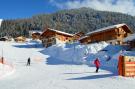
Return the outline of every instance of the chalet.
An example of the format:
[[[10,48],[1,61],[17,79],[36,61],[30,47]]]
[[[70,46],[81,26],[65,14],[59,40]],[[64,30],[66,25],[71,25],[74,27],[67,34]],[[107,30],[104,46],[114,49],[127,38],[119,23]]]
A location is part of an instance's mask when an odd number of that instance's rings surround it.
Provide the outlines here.
[[[26,40],[26,38],[22,36],[20,36],[14,39],[16,40],[14,41],[19,42],[25,42]]]
[[[95,42],[104,41],[105,41],[112,44],[123,44],[123,39],[128,36],[132,33],[129,27],[125,24],[116,24],[118,25],[114,25],[99,29],[88,33],[83,37],[80,39],[79,38],[80,43],[86,44]]]
[[[81,37],[85,35],[83,32],[77,32],[79,33],[75,33],[73,36],[74,41],[78,41]]]
[[[131,35],[125,38],[124,41],[130,48],[135,48],[135,34],[131,34]]]
[[[29,37],[30,37],[34,40],[39,39],[42,32],[43,31],[37,30],[32,30],[30,31],[29,32]]]
[[[0,41],[8,41],[8,38],[6,37],[2,37],[1,36]]]
[[[57,43],[64,43],[69,42],[73,40],[73,35],[71,34],[56,30],[48,28],[41,34],[41,39],[44,47],[48,47]]]
[[[37,32],[32,34],[32,39],[35,40],[40,39],[40,37],[41,33]]]

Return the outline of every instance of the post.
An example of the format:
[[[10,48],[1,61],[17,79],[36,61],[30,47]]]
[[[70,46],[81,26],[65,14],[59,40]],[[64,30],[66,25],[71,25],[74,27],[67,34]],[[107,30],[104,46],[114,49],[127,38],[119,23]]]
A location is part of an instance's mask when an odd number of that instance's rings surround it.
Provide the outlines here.
[[[123,70],[123,64],[124,60],[123,62],[124,58],[123,60],[124,57],[121,55],[119,55],[118,64],[118,75],[123,76],[124,75]]]
[[[1,61],[3,65],[4,63],[4,58],[2,56]]]
[[[2,50],[2,56],[1,60],[2,64],[4,64],[4,60],[3,53],[3,48]]]

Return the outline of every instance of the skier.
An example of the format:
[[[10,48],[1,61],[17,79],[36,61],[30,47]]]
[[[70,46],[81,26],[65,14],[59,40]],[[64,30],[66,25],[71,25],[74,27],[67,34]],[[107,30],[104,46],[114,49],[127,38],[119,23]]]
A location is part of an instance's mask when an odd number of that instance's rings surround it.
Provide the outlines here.
[[[30,66],[31,58],[30,60],[30,56],[27,61],[27,66]]]
[[[100,62],[98,58],[97,57],[95,61],[94,62],[94,63],[96,67],[96,72],[97,74],[100,66]]]

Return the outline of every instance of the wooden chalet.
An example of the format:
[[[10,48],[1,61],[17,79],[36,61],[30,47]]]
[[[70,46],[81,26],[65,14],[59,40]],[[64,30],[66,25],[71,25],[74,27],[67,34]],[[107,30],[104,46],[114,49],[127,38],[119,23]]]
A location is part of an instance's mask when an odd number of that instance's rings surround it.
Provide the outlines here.
[[[74,41],[77,41],[86,34],[82,33],[84,32],[77,32],[79,33],[75,33],[73,36]]]
[[[41,34],[41,39],[44,47],[48,47],[57,43],[64,43],[69,42],[73,40],[73,35],[71,34],[56,30],[48,28]]]
[[[8,38],[6,37],[2,37],[1,36],[0,41],[8,41]]]
[[[26,40],[26,38],[22,36],[20,36],[14,39],[16,40],[14,41],[19,42],[25,42]]]
[[[125,24],[118,24],[116,25],[110,26],[96,30],[88,33],[83,37],[80,39],[79,38],[80,43],[86,44],[95,42],[104,41],[105,41],[112,44],[123,44],[123,39],[128,36],[132,33],[129,27]]]
[[[130,48],[135,48],[135,34],[131,34],[131,35],[125,38],[124,41]]]
[[[42,34],[42,31],[38,30],[33,30],[29,31],[29,37],[30,37],[34,40],[40,39],[40,35]]]
[[[35,40],[40,39],[40,35],[42,34],[37,32],[32,34],[32,39]]]

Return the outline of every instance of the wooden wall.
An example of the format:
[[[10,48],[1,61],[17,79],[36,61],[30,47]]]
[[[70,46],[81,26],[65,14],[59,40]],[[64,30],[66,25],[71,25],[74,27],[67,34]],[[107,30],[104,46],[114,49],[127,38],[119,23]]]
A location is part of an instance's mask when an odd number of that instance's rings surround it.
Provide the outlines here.
[[[50,32],[52,31],[49,32],[49,30],[45,35],[46,36],[42,36],[41,40],[42,39],[43,46],[48,47],[57,43],[57,39],[58,40],[64,43],[72,41],[73,37],[66,35],[54,32]]]
[[[119,27],[121,28],[117,28],[109,29],[104,31],[91,34],[86,38],[79,41],[82,43],[86,43],[84,44],[89,43],[103,41],[109,42],[113,44],[123,44],[123,39],[129,35],[129,33],[125,32],[126,31],[122,28],[124,27]]]
[[[19,42],[25,42],[26,40],[26,38],[21,36],[14,39],[16,40],[14,41]]]
[[[39,33],[34,33],[33,32],[32,37],[33,40],[40,39],[40,33],[38,34]]]
[[[68,42],[72,41],[73,38],[68,36],[57,34],[56,33],[56,38],[61,41],[64,42]]]
[[[124,74],[123,75],[127,77],[134,77],[135,75],[135,57],[133,56],[125,56],[124,59],[124,67],[123,65],[124,69],[123,72],[124,70]]]

